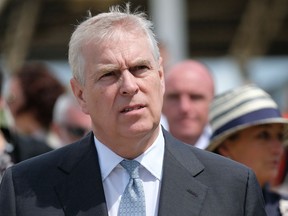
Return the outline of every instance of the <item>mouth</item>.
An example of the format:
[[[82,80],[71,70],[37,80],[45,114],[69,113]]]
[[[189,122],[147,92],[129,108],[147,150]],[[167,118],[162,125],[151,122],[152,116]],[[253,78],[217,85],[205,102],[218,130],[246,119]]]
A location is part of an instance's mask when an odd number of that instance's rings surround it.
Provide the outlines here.
[[[141,109],[145,107],[144,105],[136,105],[134,106],[128,106],[121,110],[120,113],[127,113],[132,111]]]

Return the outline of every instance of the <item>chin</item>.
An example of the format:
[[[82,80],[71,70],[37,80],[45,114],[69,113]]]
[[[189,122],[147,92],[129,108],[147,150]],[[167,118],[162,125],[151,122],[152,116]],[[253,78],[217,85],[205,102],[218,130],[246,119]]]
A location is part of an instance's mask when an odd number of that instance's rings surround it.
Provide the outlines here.
[[[152,126],[151,125],[139,124],[135,124],[131,125],[127,127],[126,127],[122,129],[128,133],[142,133],[147,132],[152,129]]]

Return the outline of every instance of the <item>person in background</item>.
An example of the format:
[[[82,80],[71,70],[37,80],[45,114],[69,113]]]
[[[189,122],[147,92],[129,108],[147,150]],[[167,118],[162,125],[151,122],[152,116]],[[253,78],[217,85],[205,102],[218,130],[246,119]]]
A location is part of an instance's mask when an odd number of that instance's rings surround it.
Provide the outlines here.
[[[269,216],[287,215],[288,209],[288,198],[274,192],[270,188],[270,184],[277,175],[280,160],[284,150],[284,134],[288,124],[288,120],[282,117],[277,105],[270,95],[256,85],[249,84],[228,91],[215,97],[212,103],[210,113],[210,121],[213,132],[210,143],[206,150],[214,152],[243,164],[251,168],[255,173],[258,181],[262,189],[266,205],[265,206],[267,214]]]
[[[12,216],[45,216],[58,215],[91,216],[108,216],[136,215],[141,216],[210,215],[219,216],[228,215],[265,216],[265,212],[262,194],[254,173],[248,168],[218,155],[187,145],[171,136],[160,124],[161,113],[165,88],[163,67],[156,39],[152,30],[154,26],[141,11],[131,12],[129,2],[124,9],[117,5],[110,8],[109,12],[90,17],[79,25],[72,34],[69,45],[69,62],[73,72],[73,77],[70,82],[74,94],[83,111],[92,118],[92,132],[77,142],[32,159],[20,163],[6,170],[0,186],[0,214]]]
[[[2,86],[4,82],[4,75],[1,69],[0,71],[0,182],[1,182],[3,174],[4,174],[5,170],[13,164],[12,160],[10,156],[7,152],[6,150],[7,146],[7,141],[2,130],[2,129],[4,126],[5,125],[3,121],[4,121],[4,99],[2,96],[2,91],[3,87]]]
[[[32,137],[28,135],[18,134],[20,133],[16,132],[8,119],[10,118],[9,114],[9,110],[6,103],[5,98],[5,93],[2,94],[2,86],[4,83],[3,77],[3,73],[0,69],[0,90],[1,88],[0,95],[0,136],[0,152],[4,153],[5,157],[2,157],[1,166],[2,171],[4,171],[5,165],[7,162],[9,165],[20,162],[27,159],[47,152],[53,150],[47,144],[47,143],[41,140]]]
[[[214,82],[211,74],[208,68],[202,63],[198,61],[189,59],[180,62],[173,66],[166,72],[165,77],[166,92],[164,96],[163,113],[167,120],[169,128],[169,132],[177,138],[184,142],[195,146],[202,149],[206,148],[209,142],[211,133],[211,129],[208,123],[208,118],[209,106],[214,96]]]
[[[278,174],[274,180],[271,185],[273,189],[279,193],[283,194],[284,196],[288,196],[288,138],[288,129],[287,132],[285,134],[284,152],[281,159],[279,168],[278,173]],[[288,113],[286,112],[285,111],[282,115],[284,118],[288,120]]]
[[[51,69],[42,62],[32,61],[26,63],[17,71],[9,79],[7,102],[15,122],[15,129],[18,133],[32,136],[41,140],[46,140],[52,121],[53,109],[55,102],[60,95],[65,92],[65,87],[52,73]]]
[[[54,142],[54,148],[62,147],[63,146],[74,142],[78,140],[88,133],[91,129],[91,120],[90,116],[82,112],[81,108],[78,103],[74,95],[69,92],[61,95],[56,101],[53,112],[53,118],[51,131],[56,135],[56,142]]]

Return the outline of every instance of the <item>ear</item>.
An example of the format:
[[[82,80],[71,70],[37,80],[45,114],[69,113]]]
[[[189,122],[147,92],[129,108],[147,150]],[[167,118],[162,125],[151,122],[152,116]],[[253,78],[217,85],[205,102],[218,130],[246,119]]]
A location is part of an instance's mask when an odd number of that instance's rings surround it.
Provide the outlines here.
[[[159,67],[158,71],[160,79],[161,85],[163,91],[163,95],[165,91],[165,82],[164,75],[163,60],[161,56],[159,59]]]
[[[61,127],[60,126],[58,123],[53,123],[53,121],[50,127],[50,130],[55,134],[58,136],[60,136]]]
[[[85,114],[89,114],[87,107],[87,105],[85,97],[84,87],[77,79],[73,77],[70,81],[70,83],[73,93],[77,100],[82,110]]]

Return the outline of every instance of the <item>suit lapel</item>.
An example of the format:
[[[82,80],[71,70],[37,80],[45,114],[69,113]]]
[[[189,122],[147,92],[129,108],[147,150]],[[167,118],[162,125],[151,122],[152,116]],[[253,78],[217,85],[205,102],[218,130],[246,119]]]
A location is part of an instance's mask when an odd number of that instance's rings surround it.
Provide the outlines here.
[[[62,161],[58,167],[62,174],[58,183],[55,187],[55,189],[63,206],[66,215],[99,215],[104,216],[108,215],[102,182],[100,168],[92,133],[79,142],[80,143],[75,144],[75,148],[70,148],[70,151],[64,156]]]
[[[183,145],[179,145],[179,141],[175,139],[164,130],[165,145],[165,149],[163,169],[163,175],[161,187],[159,206],[159,216],[178,215],[184,216],[187,215],[199,215],[201,210],[202,205],[208,188],[198,180],[194,177],[204,170],[204,167],[200,161],[196,157],[192,151],[190,147]]]
[[[66,215],[91,215],[108,216],[99,163],[92,133],[82,140],[75,144],[74,148],[70,148],[59,165],[60,177],[57,185],[55,185],[55,190],[64,209]],[[203,201],[207,192],[207,187],[194,178],[205,169],[188,146],[178,145],[178,141],[176,140],[164,130],[165,145],[165,149],[163,171],[163,178],[161,186],[161,190],[159,204],[159,216],[179,215],[183,216],[188,215],[199,215]]]

